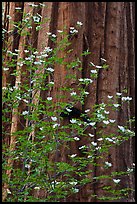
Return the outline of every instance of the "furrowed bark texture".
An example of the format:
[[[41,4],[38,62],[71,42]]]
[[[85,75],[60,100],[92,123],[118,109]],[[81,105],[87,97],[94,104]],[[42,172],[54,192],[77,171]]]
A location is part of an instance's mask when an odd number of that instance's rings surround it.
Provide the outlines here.
[[[34,106],[39,105],[39,99],[40,95],[44,99],[48,96],[52,96],[55,104],[58,102],[72,102],[72,98],[68,93],[60,88],[66,87],[71,88],[78,93],[78,78],[89,78],[91,67],[88,63],[92,62],[96,65],[101,65],[102,62],[100,58],[106,59],[109,68],[99,70],[98,78],[86,89],[89,93],[83,105],[77,102],[76,107],[82,110],[91,109],[90,115],[92,116],[93,104],[108,103],[108,95],[114,95],[126,88],[129,96],[133,98],[130,105],[121,104],[120,112],[110,111],[110,118],[116,120],[117,124],[112,128],[106,127],[103,133],[104,135],[112,133],[116,134],[116,126],[119,124],[124,126],[129,118],[135,116],[135,55],[134,46],[135,30],[134,26],[135,22],[135,5],[131,2],[43,2],[47,7],[37,8],[30,8],[28,5],[29,2],[5,2],[4,7],[4,21],[3,28],[9,31],[13,29],[12,25],[6,19],[6,15],[10,15],[15,22],[22,20],[22,13],[16,11],[15,7],[21,7],[22,11],[35,14],[40,14],[43,20],[46,16],[49,20],[42,25],[42,29],[36,32],[36,25],[32,25],[32,29],[28,30],[32,35],[31,38],[18,35],[18,31],[16,27],[9,38],[10,32],[4,36],[8,43],[3,45],[4,50],[6,47],[14,53],[15,48],[21,50],[17,60],[18,61],[20,57],[25,58],[24,50],[26,46],[30,44],[40,52],[46,47],[52,47],[53,43],[46,33],[50,32],[57,35],[57,43],[62,39],[56,30],[63,30],[65,25],[69,34],[69,27],[75,27],[77,20],[83,23],[78,33],[70,38],[71,45],[68,47],[74,51],[66,54],[66,50],[59,50],[58,55],[60,58],[66,56],[66,62],[72,62],[78,58],[81,60],[83,68],[81,72],[77,67],[68,70],[64,64],[55,63],[54,72],[54,87],[47,91],[39,91],[36,93],[32,93]],[[126,171],[126,169],[131,167],[134,161],[134,140],[130,139],[119,146],[110,148],[109,153],[101,159],[96,159],[98,167],[89,164],[86,170],[93,170],[93,172],[87,176],[91,178],[102,175],[107,175],[114,171]],[[82,187],[79,192],[64,199],[65,202],[101,202],[99,197],[106,196],[102,187],[111,185],[115,189],[114,181],[106,179],[102,180],[93,182]],[[20,124],[27,125],[27,122],[20,118],[16,112],[22,112],[26,106],[24,103],[15,109],[13,109],[12,114],[7,114],[7,118],[10,117],[12,122],[11,124],[3,123],[4,128],[3,131],[8,132],[4,136],[3,142],[8,146],[11,151],[16,148],[16,138],[13,133],[24,127]],[[17,66],[12,68],[7,72],[3,72],[3,88],[9,84],[18,86],[19,83],[30,83],[28,78],[29,74],[24,64],[21,68]],[[68,154],[74,154],[81,155],[79,147],[83,145],[89,145],[89,141],[82,137],[79,141],[67,143],[71,149],[67,150],[65,146],[59,152],[53,160],[66,162],[68,159]],[[121,186],[124,188],[134,188],[134,177],[131,175],[121,179]],[[34,197],[46,198],[46,190],[33,191]],[[134,202],[134,195],[131,191],[128,198],[116,200],[116,202]],[[8,164],[11,170],[7,170],[7,174],[10,180],[12,172],[13,161],[8,157]],[[97,129],[93,131],[94,137],[93,141],[96,142],[100,135],[96,132],[103,127],[97,124]],[[112,167],[106,170],[102,167],[105,161],[112,163]],[[8,186],[5,182],[4,187],[3,200],[6,200]],[[44,66],[35,72],[37,78],[39,78],[39,73],[44,73]],[[18,77],[9,75],[15,70],[20,70]],[[4,67],[6,67],[6,61],[10,61],[9,56],[5,55],[3,61]],[[81,56],[82,51],[91,51],[91,55]],[[76,80],[66,78],[68,74],[76,75]],[[30,134],[34,139],[35,135],[35,131]],[[133,131],[135,126],[130,124],[130,127]],[[50,76],[45,83],[51,81]],[[22,72],[26,72],[26,75],[22,75]],[[65,119],[64,124],[69,123]],[[35,2],[36,5],[41,2]],[[63,98],[59,97],[63,94]],[[7,108],[4,104],[3,108]],[[88,135],[88,128],[86,132]],[[116,102],[114,98],[113,102]],[[94,197],[91,195],[97,195]]]

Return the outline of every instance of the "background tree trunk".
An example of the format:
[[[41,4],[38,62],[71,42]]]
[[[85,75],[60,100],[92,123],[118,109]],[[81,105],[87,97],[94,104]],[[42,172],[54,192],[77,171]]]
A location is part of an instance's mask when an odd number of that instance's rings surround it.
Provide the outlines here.
[[[106,59],[109,66],[109,68],[104,70],[99,70],[98,78],[88,87],[89,94],[85,101],[84,105],[77,103],[76,107],[82,110],[91,109],[91,116],[93,104],[107,103],[107,95],[114,95],[124,89],[127,89],[127,94],[133,98],[130,106],[123,104],[122,105],[119,113],[110,112],[110,117],[116,120],[118,124],[125,126],[127,120],[135,115],[135,74],[134,37],[135,12],[134,10],[135,6],[133,2],[42,2],[47,6],[40,9],[36,8],[29,8],[28,3],[30,2],[5,2],[4,7],[4,22],[3,27],[9,31],[12,29],[11,25],[7,19],[6,21],[6,15],[9,14],[15,22],[21,21],[22,13],[17,13],[15,7],[21,7],[23,12],[33,12],[33,14],[40,13],[43,20],[45,16],[50,20],[42,25],[42,29],[37,33],[34,25],[31,31],[32,35],[31,39],[26,38],[17,34],[17,30],[15,30],[11,38],[6,37],[8,41],[8,45],[3,44],[4,49],[7,45],[9,50],[13,51],[19,48],[23,52],[22,42],[26,44],[30,43],[40,51],[46,46],[52,47],[52,43],[46,34],[46,32],[57,34],[57,42],[59,42],[60,38],[57,33],[57,30],[63,30],[65,25],[69,34],[69,27],[75,26],[77,21],[84,23],[78,34],[73,36],[70,40],[72,44],[70,47],[74,51],[68,55],[66,61],[70,62],[78,58],[82,61],[83,72],[75,68],[68,74],[76,75],[77,80],[66,80],[66,76],[68,72],[65,65],[55,65],[54,78],[54,87],[48,92],[38,91],[36,99],[34,96],[34,103],[38,104],[38,96],[42,95],[42,97],[52,96],[55,104],[58,101],[72,102],[72,98],[67,94],[69,93],[60,90],[60,88],[66,86],[72,88],[78,93],[78,78],[88,78],[90,74],[89,62],[92,62],[97,65],[101,65],[100,57]],[[88,176],[92,179],[93,177],[105,174],[104,170],[101,166],[106,161],[110,161],[113,165],[107,173],[114,171],[124,171],[134,163],[134,143],[133,139],[129,139],[128,141],[115,148],[111,148],[107,156],[96,161],[100,166],[97,168],[89,164],[88,169],[92,169],[94,173]],[[110,185],[109,181],[105,181],[102,183],[88,184],[80,189],[79,193],[76,194],[65,199],[65,202],[99,202],[98,197],[104,196],[103,186],[107,184]],[[11,136],[4,136],[5,140],[3,141],[10,147],[15,148],[15,140],[12,140],[12,133],[21,128],[18,117],[13,109],[13,113],[6,116],[11,117],[12,125],[4,123],[4,128],[8,129]],[[3,86],[5,87],[9,84],[16,85],[18,78],[10,75],[18,66],[6,74],[3,71]],[[84,138],[81,138],[80,142],[71,144],[70,147],[69,153],[74,154],[80,154],[78,147],[88,143]],[[125,187],[134,188],[134,179],[133,175],[122,180],[122,186]],[[67,157],[68,151],[63,147],[61,151],[62,158],[59,159],[62,161],[67,161]],[[127,199],[119,200],[121,202],[134,202],[134,196],[132,192]],[[116,127],[112,128],[105,128],[105,134],[110,132],[115,133]],[[87,50],[91,51],[91,55],[85,56],[80,56],[81,53]],[[23,77],[19,75],[21,83],[24,83],[27,76]],[[58,56],[62,57],[65,55],[65,51],[60,51]],[[4,59],[4,66],[6,66],[6,61],[10,59],[6,55]],[[66,97],[59,99],[55,96],[63,94]],[[22,106],[16,111],[21,111],[26,106]],[[94,140],[96,142],[98,138],[96,132]],[[97,198],[92,198],[91,194],[96,194]],[[39,192],[37,196],[43,195],[43,192]],[[130,129],[134,130],[134,125],[131,125]],[[10,178],[11,172],[7,172]],[[25,70],[24,65],[21,71]],[[10,162],[9,160],[9,165],[14,165]],[[38,5],[39,1],[34,3]],[[4,189],[8,188],[6,185]],[[44,69],[42,71],[44,74]]]

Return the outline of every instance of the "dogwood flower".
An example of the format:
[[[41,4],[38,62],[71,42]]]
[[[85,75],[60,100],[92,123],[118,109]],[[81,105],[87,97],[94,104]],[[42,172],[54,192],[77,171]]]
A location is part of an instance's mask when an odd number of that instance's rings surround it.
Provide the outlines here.
[[[57,117],[52,117],[50,118],[54,121],[57,121]]]
[[[69,112],[73,111],[71,109],[67,108],[65,109]]]
[[[96,74],[97,74],[97,70],[90,70],[91,73]]]
[[[28,111],[24,111],[23,110],[22,115],[26,115],[30,112]]]
[[[119,126],[118,124],[118,128],[123,132],[125,132],[125,128],[123,126]]]
[[[39,190],[41,188],[39,187],[34,187],[35,190]]]
[[[117,108],[118,106],[119,108],[120,104],[113,104],[113,106]]]
[[[103,120],[103,123],[107,125],[108,123],[109,125],[109,120]]]
[[[79,148],[79,149],[83,149],[87,147],[84,145],[80,147]]]
[[[121,96],[123,94],[118,92],[116,94],[117,96]]]
[[[96,140],[101,141],[103,140],[103,138],[99,138]]]
[[[119,179],[113,179],[114,183],[118,184],[121,180]]]
[[[76,119],[73,119],[69,121],[74,124],[75,123],[77,123],[77,120]]]
[[[101,68],[103,67],[101,66],[96,65],[95,67],[100,69]]]
[[[97,146],[97,143],[96,142],[92,142],[90,143],[94,146]]]
[[[117,120],[110,119],[109,122],[112,123],[113,123]]]
[[[10,69],[8,68],[3,68],[4,71],[8,71]]]
[[[53,125],[53,128],[59,127],[61,125],[57,123]]]
[[[73,154],[69,157],[73,158],[77,156],[77,154]]]
[[[49,101],[52,100],[52,97],[47,97],[48,102]]]
[[[113,166],[112,165],[111,163],[107,162],[104,163],[109,167]]]
[[[99,58],[103,61],[106,62],[106,59],[102,58]]]
[[[54,69],[49,67],[49,68],[46,69],[47,71],[54,72]]]
[[[54,34],[50,35],[54,38],[56,38],[56,35]]]
[[[109,95],[108,96],[109,99],[113,98],[113,96]]]
[[[89,125],[94,126],[96,123],[97,122],[90,122]]]
[[[81,138],[75,137],[74,136],[74,140],[79,141],[80,139]]]
[[[107,138],[104,139],[108,141],[110,142],[113,142],[113,139],[107,137]]]
[[[128,97],[122,97],[121,100],[124,101],[128,101],[132,100],[132,97],[126,96]]]
[[[76,92],[71,92],[70,95],[73,96],[77,94]]]
[[[11,194],[11,191],[9,189],[5,189],[7,190],[7,194]]]
[[[86,111],[85,109],[85,113],[89,112],[90,110],[91,109],[87,109]]]
[[[78,21],[77,20],[77,25],[83,26],[82,25],[84,24],[82,22]]]
[[[90,133],[87,134],[91,137],[94,137],[94,135]]]

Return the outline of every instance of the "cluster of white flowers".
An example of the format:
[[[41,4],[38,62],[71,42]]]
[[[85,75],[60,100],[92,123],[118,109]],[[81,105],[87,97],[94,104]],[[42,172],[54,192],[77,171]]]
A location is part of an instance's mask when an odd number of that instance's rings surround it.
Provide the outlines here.
[[[84,91],[83,94],[88,95],[89,93],[90,92]]]
[[[74,27],[70,27],[70,33],[73,34],[78,33],[78,29],[77,31]]]
[[[59,123],[55,123],[53,126],[53,128],[59,127],[61,125]]]
[[[49,83],[49,84],[54,85],[54,82],[52,81],[50,82]]]
[[[94,146],[97,146],[97,143],[96,142],[92,142],[90,143]]]
[[[47,100],[50,101],[52,100],[52,97],[47,97]]]
[[[105,165],[109,167],[113,166],[112,165],[111,163],[107,162],[105,162]]]
[[[86,145],[82,145],[84,146],[79,147],[79,149],[83,149],[86,148]]]
[[[107,137],[104,139],[110,142],[114,142],[112,138]]]
[[[103,123],[107,125],[108,125],[110,121],[108,120],[103,120]]]
[[[97,70],[91,70],[89,71],[93,74],[97,74]]]
[[[41,188],[37,186],[33,188],[36,190],[39,190]]]
[[[30,112],[28,111],[24,111],[23,110],[22,115],[26,115]]]
[[[117,120],[110,119],[109,120],[110,123],[113,123]]]
[[[7,54],[15,56],[18,56],[18,53],[15,53],[9,50],[7,50]]]
[[[77,154],[73,154],[69,157],[73,158],[77,156]]]
[[[33,16],[34,23],[35,22],[40,22],[41,18],[38,16]]]
[[[25,53],[28,53],[30,51],[28,50],[24,50]]]
[[[91,137],[94,137],[94,135],[90,133],[87,134]]]
[[[85,110],[85,113],[90,112],[90,109],[86,109],[88,110]]]
[[[25,164],[25,168],[31,169],[29,168],[32,167],[28,164]]]
[[[116,94],[117,96],[121,96],[123,94],[118,92]]]
[[[120,104],[114,104],[112,105],[116,108],[120,106]]]
[[[42,64],[41,61],[35,61],[34,64],[37,65],[41,65]]]
[[[7,193],[8,194],[12,194],[10,190],[8,189],[6,189]]]
[[[44,52],[48,53],[52,51],[53,49],[49,47],[45,47],[44,50]]]
[[[52,115],[51,119],[54,121],[57,121],[57,117],[53,117]]]
[[[103,140],[103,138],[99,138],[96,140],[101,141]]]
[[[106,62],[106,59],[102,58],[99,58],[103,61]]]
[[[84,24],[82,22],[78,21],[77,20],[77,25],[82,26]]]
[[[75,137],[74,136],[74,140],[79,141],[80,139],[81,138]]]
[[[118,184],[121,180],[119,179],[113,179],[114,183]]]
[[[71,109],[67,108],[65,109],[69,112],[73,111]]]
[[[73,119],[69,121],[73,124],[78,122],[77,121],[77,120],[72,118]]]
[[[71,92],[70,95],[72,96],[74,96],[78,93],[74,92]]]
[[[15,7],[16,10],[21,10],[23,8],[19,7]]]
[[[122,126],[118,125],[118,128],[123,132],[125,132],[125,128]]]
[[[103,68],[101,67],[103,66],[96,65],[92,62],[90,62],[91,65],[99,69]]]
[[[54,34],[50,35],[54,38],[56,38],[56,35]]]
[[[111,95],[106,96],[110,99],[114,97]]]
[[[34,22],[41,22],[39,21],[43,18],[42,17],[38,12],[35,17],[34,15],[33,18]]]
[[[56,38],[57,37],[54,33],[52,34],[51,32],[47,32],[47,35],[52,36],[50,37]]]
[[[30,55],[29,57],[25,57],[25,60],[29,61],[33,61],[35,57],[35,55]]]
[[[80,78],[79,81],[81,82],[88,83],[92,83],[94,81],[89,78]]]
[[[90,122],[89,125],[94,126],[95,126],[96,122]]]
[[[122,97],[121,100],[124,101],[131,101],[132,99],[133,98],[128,96],[126,97]]]
[[[3,71],[8,71],[9,69],[10,68],[3,67]]]
[[[62,33],[64,31],[60,30],[57,30],[58,33]]]
[[[46,70],[50,72],[54,72],[54,69],[50,67],[46,68]]]

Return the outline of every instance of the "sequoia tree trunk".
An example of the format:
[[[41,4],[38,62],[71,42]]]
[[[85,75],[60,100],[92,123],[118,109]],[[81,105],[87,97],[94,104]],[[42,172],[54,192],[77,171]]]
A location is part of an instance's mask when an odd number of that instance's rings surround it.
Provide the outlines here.
[[[31,44],[40,51],[46,46],[52,47],[52,42],[45,33],[49,32],[57,34],[57,42],[59,42],[60,38],[57,33],[57,30],[63,30],[66,25],[68,34],[69,32],[69,27],[75,26],[77,21],[83,22],[83,24],[78,34],[73,36],[70,40],[71,44],[70,47],[74,51],[68,55],[66,61],[70,62],[78,58],[82,61],[83,70],[81,71],[75,68],[70,71],[69,74],[76,75],[76,78],[88,78],[90,74],[90,70],[89,63],[92,62],[97,65],[101,65],[100,57],[106,59],[109,66],[109,68],[103,70],[99,70],[98,78],[88,87],[89,94],[83,106],[79,103],[77,103],[76,107],[82,110],[90,109],[91,110],[90,114],[92,115],[92,108],[94,104],[107,103],[107,95],[115,95],[116,93],[126,89],[129,96],[133,98],[130,106],[122,104],[120,112],[110,112],[110,117],[116,120],[118,125],[126,125],[126,121],[135,115],[135,88],[134,37],[135,30],[134,27],[135,20],[134,11],[135,5],[131,2],[42,2],[47,6],[40,9],[34,8],[29,9],[28,2],[5,2],[4,8],[4,13],[5,17],[3,26],[6,30],[10,31],[12,28],[8,20],[6,20],[6,15],[10,15],[14,21],[18,22],[22,18],[22,14],[17,12],[15,7],[21,7],[23,12],[32,12],[41,14],[43,20],[45,16],[50,20],[42,25],[42,29],[37,33],[34,25],[32,31],[28,31],[32,33],[32,39],[17,35],[17,30],[15,29],[11,39],[7,45],[3,44],[4,48],[8,46],[8,50],[14,51],[14,50],[19,48],[22,54],[24,49],[23,44]],[[95,166],[89,164],[88,169],[92,169],[94,173],[88,176],[92,179],[94,177],[105,174],[104,170],[101,166],[106,161],[110,162],[114,165],[106,173],[110,173],[113,171],[124,171],[134,163],[134,142],[132,138],[118,147],[111,148],[107,156],[96,161],[101,167],[96,168]],[[43,97],[52,96],[55,103],[59,101],[71,103],[72,99],[67,93],[66,91],[60,91],[60,88],[66,86],[78,92],[78,80],[66,79],[68,71],[64,65],[58,65],[60,64],[54,66],[54,87],[48,92],[38,91],[33,100],[35,106],[38,102],[39,95]],[[79,192],[65,199],[64,202],[101,202],[97,197],[105,196],[102,189],[104,185],[108,185],[111,183],[107,180],[103,180],[103,183],[98,182],[84,186]],[[19,122],[19,117],[15,112],[20,112],[25,109],[25,105],[19,107],[7,116],[7,117],[11,117],[11,124],[3,123],[3,124],[9,134],[5,135],[3,142],[7,144],[7,147],[14,150],[16,145],[16,138],[12,136],[13,132],[22,128]],[[24,83],[28,82],[26,78],[29,74],[25,76],[19,75],[18,78],[10,75],[15,69],[18,70],[18,66],[16,66],[6,74],[3,71],[3,87],[5,87],[9,84],[16,85],[20,82]],[[71,145],[69,151],[64,148],[61,149],[61,154],[63,156],[58,159],[62,161],[67,161],[67,153],[80,154],[78,147],[88,143],[84,138],[81,138],[80,142]],[[122,187],[134,188],[134,179],[133,175],[122,178]],[[134,202],[134,196],[131,191],[127,199],[116,200],[119,202]],[[116,126],[112,128],[106,128],[104,134],[115,133],[116,131]],[[91,55],[83,56],[79,56],[82,52],[87,50],[91,52]],[[3,200],[7,199],[5,191],[9,187],[5,183]],[[57,54],[61,57],[65,56],[65,51],[61,51]],[[4,66],[6,66],[6,60],[10,60],[7,55],[4,59]],[[10,168],[13,164],[9,157],[8,161]],[[96,142],[98,138],[95,131],[95,137],[93,141]],[[64,95],[64,98],[57,98],[58,95]],[[11,172],[7,171],[7,175],[11,177]],[[39,191],[38,197],[44,193]],[[23,65],[21,72],[26,70]],[[130,129],[134,130],[134,126],[132,124]],[[95,198],[92,197],[93,194],[97,194]],[[25,125],[25,120],[21,122]],[[31,134],[35,137],[35,132]],[[41,2],[35,2],[37,5]],[[41,70],[37,70],[38,74]],[[44,67],[42,71],[44,74]],[[102,128],[98,126],[97,129]]]

